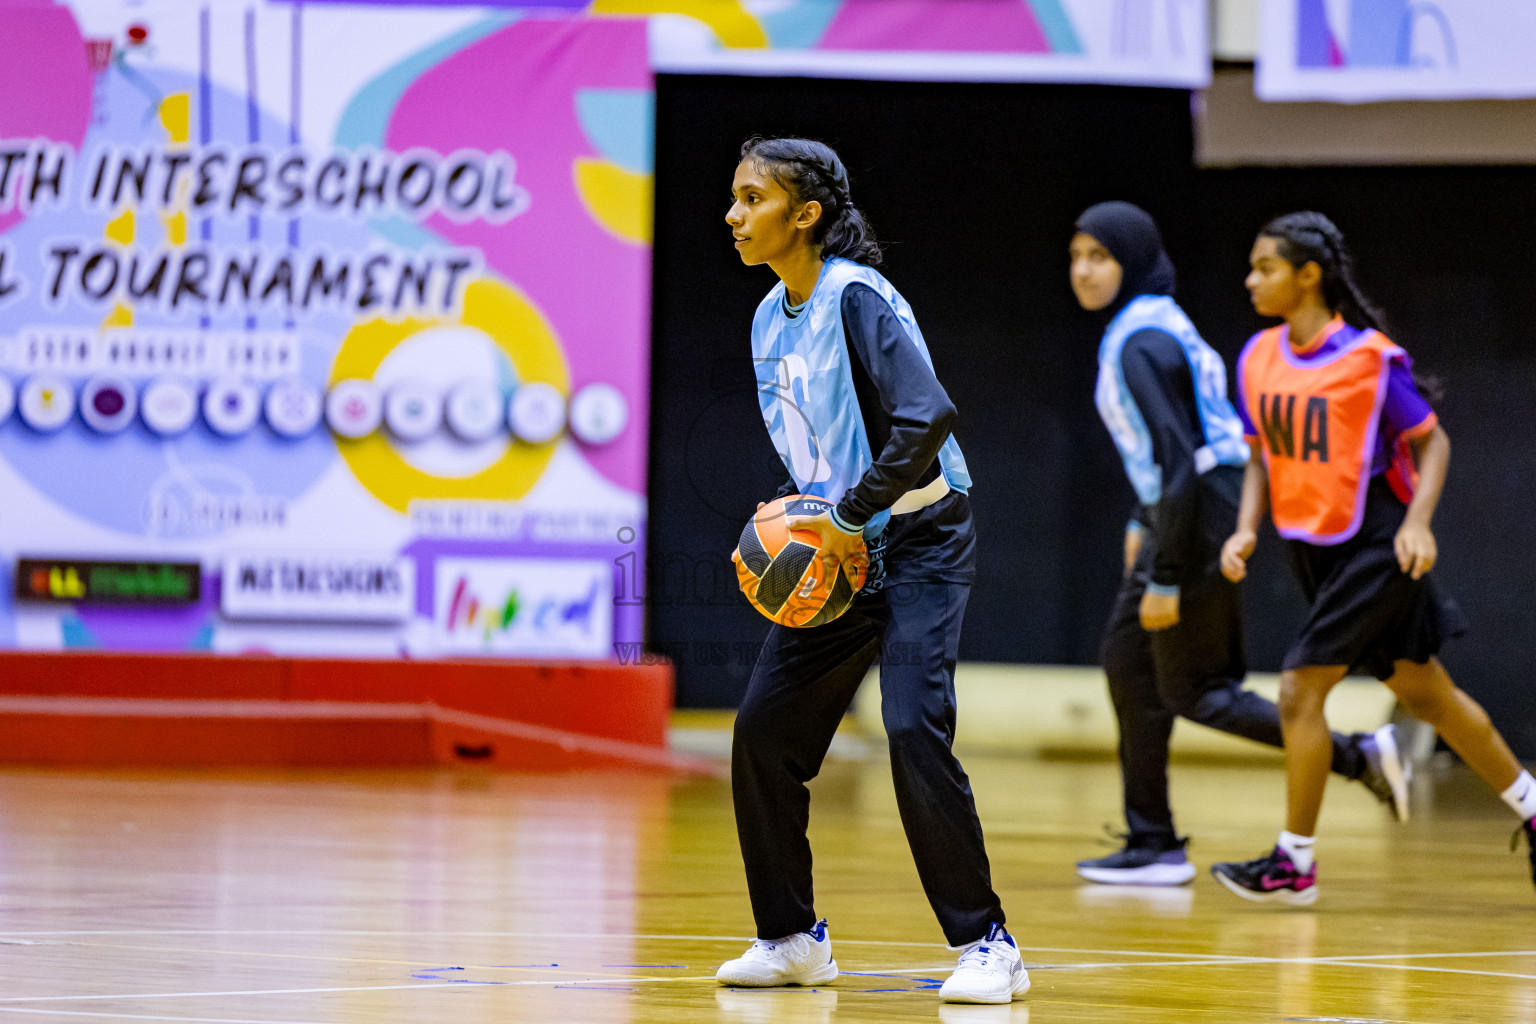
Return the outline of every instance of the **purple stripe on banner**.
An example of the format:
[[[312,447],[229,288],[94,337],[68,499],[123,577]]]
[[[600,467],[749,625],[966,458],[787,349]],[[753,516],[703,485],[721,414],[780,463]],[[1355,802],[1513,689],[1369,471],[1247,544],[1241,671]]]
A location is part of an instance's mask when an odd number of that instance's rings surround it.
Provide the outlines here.
[[[255,14],[254,8],[248,8],[245,13],[244,26],[244,51],[246,67],[248,140],[252,145],[260,143],[260,109],[258,99],[258,89]],[[249,217],[249,240],[258,243],[261,235],[261,224],[259,215],[254,214]],[[253,313],[246,316],[246,329],[253,332],[257,326],[257,318]]]
[[[290,145],[297,147],[300,139],[301,93],[302,71],[302,24],[303,0],[299,0],[293,5],[290,30],[291,35],[290,66],[291,70],[290,93],[290,122],[289,139]],[[295,217],[288,221],[288,244],[291,249],[297,249],[300,241],[300,221]],[[294,327],[291,311],[284,324],[289,330]]]
[[[1297,40],[1296,58],[1298,67],[1327,67],[1342,64],[1337,47],[1328,24],[1324,0],[1299,0],[1297,7]]]
[[[296,6],[301,6],[305,3],[330,5],[444,7],[465,7],[511,9],[538,9],[542,8],[575,11],[583,9],[589,5],[590,0],[271,0],[275,3],[292,3]]]
[[[200,12],[199,102],[199,140],[205,146],[211,143],[212,128],[211,53],[211,9],[205,5]],[[211,218],[204,217],[201,223],[201,236],[205,243],[212,240],[212,225]],[[205,330],[211,326],[211,318],[205,314],[200,317],[200,326]]]

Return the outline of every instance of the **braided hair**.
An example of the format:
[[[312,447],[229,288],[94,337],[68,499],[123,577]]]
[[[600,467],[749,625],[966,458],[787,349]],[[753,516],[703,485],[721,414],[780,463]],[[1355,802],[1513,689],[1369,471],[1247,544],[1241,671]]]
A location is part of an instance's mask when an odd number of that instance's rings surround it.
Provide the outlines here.
[[[743,143],[740,159],[749,160],[774,178],[789,194],[794,203],[818,202],[824,212],[814,227],[813,240],[820,245],[823,258],[840,257],[871,266],[879,266],[883,254],[872,229],[860,210],[851,203],[847,171],[842,161],[831,148],[817,141],[795,138],[766,138],[755,136]]]
[[[1284,215],[1272,220],[1259,230],[1259,237],[1275,239],[1277,254],[1297,269],[1309,262],[1316,262],[1322,271],[1321,287],[1324,304],[1332,311],[1341,315],[1347,324],[1357,329],[1373,329],[1385,334],[1384,317],[1380,310],[1364,296],[1355,278],[1353,257],[1340,230],[1326,215],[1312,210]],[[1412,375],[1416,387],[1429,402],[1434,403],[1444,398],[1445,386],[1441,377],[1415,371]]]
[[[1322,272],[1321,285],[1322,297],[1328,309],[1341,315],[1352,328],[1382,330],[1383,314],[1363,294],[1355,278],[1353,258],[1338,227],[1324,213],[1305,211],[1285,215],[1270,221],[1259,231],[1259,236],[1275,239],[1278,255],[1298,269],[1309,262],[1317,263]]]

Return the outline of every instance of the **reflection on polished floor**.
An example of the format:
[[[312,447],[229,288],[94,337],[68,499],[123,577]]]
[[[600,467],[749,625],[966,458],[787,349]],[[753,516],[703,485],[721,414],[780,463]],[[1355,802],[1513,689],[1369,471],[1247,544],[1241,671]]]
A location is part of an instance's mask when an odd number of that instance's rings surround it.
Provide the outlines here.
[[[1111,763],[969,759],[998,883],[1035,986],[1013,1007],[941,1007],[935,987],[953,964],[920,892],[895,812],[887,766],[877,758],[831,762],[815,786],[813,821],[821,913],[829,917],[842,977],[822,990],[720,990],[711,979],[717,963],[741,951],[751,932],[726,781],[653,775],[559,775],[6,771],[0,774],[0,1020],[246,1022],[266,1024],[504,1024],[523,1021],[785,1024],[910,1020],[995,1024],[1090,1022],[1536,1022],[1536,903],[1522,855],[1507,851],[1512,818],[1460,770],[1424,779],[1413,823],[1396,826],[1362,789],[1334,782],[1323,817],[1320,903],[1302,913],[1241,903],[1202,874],[1191,888],[1137,891],[1081,886],[1071,869],[1117,812],[1118,787]],[[1282,781],[1276,768],[1176,765],[1174,795],[1197,862],[1257,855],[1279,825]]]

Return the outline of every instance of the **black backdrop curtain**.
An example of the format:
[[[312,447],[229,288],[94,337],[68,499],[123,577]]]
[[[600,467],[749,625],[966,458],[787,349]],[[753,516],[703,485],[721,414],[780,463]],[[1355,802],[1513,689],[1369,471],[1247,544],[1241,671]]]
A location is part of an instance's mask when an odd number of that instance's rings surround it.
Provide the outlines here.
[[[1536,492],[1536,447],[1524,422],[1536,394],[1536,353],[1525,281],[1536,262],[1536,242],[1529,237],[1536,171],[1447,169],[1196,171],[1188,93],[1174,90],[1034,85],[896,83],[662,75],[658,80],[653,402],[647,602],[651,647],[677,660],[680,705],[731,706],[738,700],[767,625],[737,593],[727,556],[746,517],[786,479],[758,415],[749,350],[751,312],[775,280],[769,268],[741,266],[723,220],[739,144],[751,133],[808,135],[837,147],[851,171],[854,197],[888,246],[885,273],[915,307],[939,375],[961,412],[957,435],[972,472],[981,561],[960,651],[965,660],[1091,664],[1117,579],[1120,538],[1134,498],[1092,404],[1097,332],[1075,305],[1066,281],[1066,248],[1074,216],[1090,203],[1117,197],[1143,205],[1159,220],[1180,273],[1179,298],[1228,365],[1259,322],[1248,308],[1241,283],[1253,232],[1269,215],[1309,206],[1331,213],[1356,245],[1364,281],[1392,316],[1396,338],[1447,385],[1441,413],[1455,443],[1451,484],[1439,519],[1443,577],[1470,613],[1476,632],[1447,651],[1447,663],[1528,755],[1536,750],[1536,696],[1526,681],[1536,646],[1536,616],[1528,602],[1536,557],[1520,539]],[[1274,669],[1303,609],[1272,533],[1262,541],[1248,598],[1250,660],[1257,669]]]

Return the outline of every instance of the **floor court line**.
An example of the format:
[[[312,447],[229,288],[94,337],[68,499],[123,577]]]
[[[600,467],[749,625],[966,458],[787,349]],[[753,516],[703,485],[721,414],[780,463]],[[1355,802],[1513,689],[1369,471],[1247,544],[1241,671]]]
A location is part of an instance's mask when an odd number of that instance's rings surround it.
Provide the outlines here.
[[[382,937],[406,935],[416,938],[535,938],[608,939],[619,941],[696,941],[730,943],[749,943],[755,941],[752,937],[658,934],[522,932],[445,932],[427,933],[398,931],[308,930],[246,930],[147,929],[139,930],[24,932],[3,932],[0,936],[44,935],[63,936],[166,936],[175,935],[246,936],[331,936]],[[1094,954],[1100,956],[1155,957],[1184,957],[1217,961],[1235,959],[1227,955],[1174,952],[1163,950],[1122,950],[1021,946],[1020,951]],[[871,946],[933,949],[946,948],[935,942],[912,942],[885,940],[864,940],[837,938],[839,946]],[[415,965],[408,962],[383,960],[370,961],[365,958],[330,958],[296,954],[264,953],[260,951],[227,951],[234,955],[244,954],[307,959],[326,959]],[[161,949],[182,952],[219,952],[180,948],[115,946],[111,948]],[[90,943],[65,943],[82,946],[99,945]]]
[[[1412,964],[1394,964],[1377,961],[1369,963],[1369,958],[1326,957],[1322,958],[1298,958],[1234,957],[1224,961],[1198,960],[1175,960],[1144,962],[1116,962],[1053,964],[1026,964],[1027,970],[1040,972],[1146,968],[1151,967],[1199,967],[1289,965],[1333,966],[1491,976],[1536,980],[1536,975],[1457,968],[1441,968]],[[953,964],[931,967],[895,967],[843,972],[850,975],[875,974],[891,975],[924,974],[953,970]]]
[[[412,985],[334,987],[294,989],[159,993],[128,993],[61,996],[0,997],[0,1012],[26,1012],[29,1008],[16,1007],[16,1003],[124,999],[157,999],[306,994],[495,987],[558,987],[591,988],[622,982],[634,984],[700,983],[716,981],[713,975],[656,977],[648,976],[545,979],[498,982],[477,981],[441,982]],[[1207,960],[1181,960],[1147,963],[1098,963],[1031,966],[1031,970],[1046,971],[1116,969],[1151,967],[1188,967],[1290,965],[1309,965],[1499,977],[1536,981],[1536,975],[1377,962],[1360,962],[1337,958],[1263,958],[1251,957],[1219,962]],[[897,976],[935,973],[952,969],[948,965],[910,967],[894,967],[845,973],[853,977],[878,975]],[[205,1020],[201,1018],[145,1018],[172,1020]],[[287,1022],[253,1022],[257,1024],[291,1024]],[[43,1012],[70,1013],[66,1011],[38,1011]]]
[[[169,952],[189,954],[255,957],[273,959],[291,959],[315,962],[372,964],[420,969],[441,968],[442,958],[431,960],[402,960],[360,957],[327,956],[314,954],[288,953],[259,950],[228,950],[104,943],[68,942],[61,945],[92,949],[110,949],[140,952]],[[552,967],[463,964],[466,969],[548,970]]]
[[[1134,960],[1123,963],[1038,964],[1032,970],[1076,970],[1141,967],[1197,966],[1201,965],[1294,964],[1378,966],[1414,969],[1414,965],[1397,965],[1368,962],[1413,959],[1469,958],[1536,955],[1536,951],[1524,950],[1443,953],[1399,953],[1283,958],[1204,954],[1161,954],[1169,959],[1152,962]],[[254,950],[212,950],[178,947],[158,947],[72,942],[63,944],[91,948],[113,948],[144,951],[307,960],[322,962],[369,963],[408,967],[435,967],[440,961],[407,961],[352,957],[333,957]],[[572,981],[567,978],[532,981],[495,983],[500,985],[553,984],[595,984],[638,981],[686,981],[699,979],[676,977],[666,979],[610,975]],[[1021,947],[1021,952],[1056,952],[1138,957],[1160,955],[1154,951],[1097,950],[1056,947]],[[1511,972],[1493,972],[1446,968],[1424,968],[1439,973],[1454,973],[1536,980],[1536,976]],[[502,970],[550,970],[546,967],[467,964],[466,969],[479,971]],[[940,967],[894,968],[890,970],[923,973],[951,969],[945,965]],[[864,940],[863,944],[896,945],[931,945]],[[861,940],[843,940],[848,944],[860,944]]]
[[[600,932],[533,932],[511,931],[424,932],[387,930],[261,929],[120,929],[116,930],[0,931],[0,936],[168,936],[172,935],[245,936],[336,936],[375,937],[408,936],[421,939],[444,938],[502,938],[609,939],[617,941],[689,941],[735,943],[752,943],[755,937],[741,936]],[[1134,950],[1018,945],[1019,951],[1091,954],[1101,956],[1184,958],[1217,962],[1244,959],[1236,956],[1164,950]],[[940,943],[836,938],[838,946],[873,946],[934,949],[945,948]],[[1536,951],[1495,951],[1448,954],[1400,954],[1406,956],[1455,956],[1536,955]],[[305,954],[274,954],[267,955],[301,957]],[[1381,957],[1395,957],[1399,954],[1376,954]],[[405,963],[398,961],[377,961],[388,963]]]
[[[0,1012],[115,1020],[143,1020],[177,1022],[181,1024],[337,1024],[339,1022],[289,1021],[258,1019],[214,1018],[78,1011],[25,1008],[0,1008]]]
[[[1536,950],[1515,950],[1511,951],[1481,952],[1413,953],[1369,954],[1314,958],[1318,960],[1336,960],[1345,961],[1409,959],[1454,958],[1473,958],[1503,956],[1536,956]]]
[[[1536,950],[1514,950],[1426,953],[1393,953],[1342,955],[1330,957],[1275,958],[1144,950],[1121,950],[1020,946],[1020,952],[1080,953],[1101,956],[1164,957],[1167,963],[1145,964],[1135,962],[1093,966],[1170,966],[1182,964],[1305,963],[1321,964],[1381,960],[1536,956]],[[67,945],[121,949],[294,959],[328,962],[374,963],[414,967],[435,967],[440,961],[409,961],[354,957],[335,957],[254,950],[212,950],[178,947],[160,947],[79,943],[63,943]],[[751,939],[736,937],[633,935],[603,933],[493,933],[532,936],[658,940],[747,942]],[[421,933],[240,932],[219,930],[204,932],[96,932],[75,934],[121,935],[132,934],[302,934],[417,935]],[[866,945],[932,948],[937,944],[866,940],[839,940],[840,945]],[[509,968],[496,965],[465,965],[469,969],[482,970],[505,969],[541,969],[530,967]],[[476,933],[430,933],[425,937],[474,937]],[[1040,965],[1042,969],[1062,969],[1057,965]],[[1070,965],[1079,970],[1088,965]],[[1511,977],[1527,977],[1512,973]]]
[[[123,929],[113,930],[2,931],[0,936],[129,936],[133,935],[288,936],[410,936],[414,938],[555,938],[659,941],[752,942],[753,937],[737,936],[600,932],[426,932],[379,930],[269,929]],[[1152,957],[1214,962],[1282,962],[1274,959],[1163,950],[1141,950],[1030,946],[1018,945],[1020,952],[1076,953],[1103,956]],[[1536,956],[1536,950],[1494,950],[1434,953],[1378,953],[1292,959],[1283,962],[1313,962],[1406,959],[1467,958],[1510,956]],[[877,946],[938,949],[940,943],[836,938],[839,946]],[[323,958],[297,954],[265,953],[258,951],[226,951],[231,953],[314,959],[335,959],[417,966],[415,962],[356,958]],[[177,949],[183,952],[222,952],[218,951]]]
[[[415,984],[332,987],[313,987],[267,990],[241,990],[219,991],[96,994],[11,997],[0,997],[0,1012],[9,1012],[12,1006],[19,1003],[147,999],[202,998],[244,996],[314,994],[331,994],[355,992],[396,991],[440,988],[447,989],[463,987],[445,982]],[[513,982],[508,985],[523,985],[529,982]],[[614,979],[593,979],[608,982]],[[552,980],[546,984],[556,984]]]
[[[1329,960],[1321,965],[1326,966],[1351,966],[1375,969],[1497,977],[1525,980],[1536,980],[1536,975],[1505,972],[1484,971],[1456,968],[1443,968],[1421,965],[1395,964],[1375,962],[1367,963],[1357,963],[1350,961]]]

